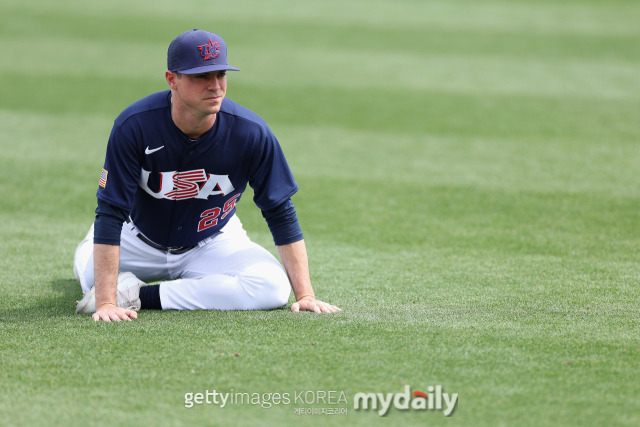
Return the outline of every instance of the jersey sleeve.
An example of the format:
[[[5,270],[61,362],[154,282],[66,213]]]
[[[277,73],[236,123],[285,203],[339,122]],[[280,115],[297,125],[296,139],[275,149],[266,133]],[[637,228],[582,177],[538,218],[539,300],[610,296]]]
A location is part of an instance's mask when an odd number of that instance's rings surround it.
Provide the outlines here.
[[[280,246],[296,242],[303,239],[303,234],[300,227],[297,216],[296,211],[291,199],[287,199],[282,205],[272,210],[261,212],[266,221],[271,232],[275,245]]]
[[[255,152],[252,160],[252,172],[249,178],[249,185],[254,189],[254,202],[261,210],[266,211],[274,209],[281,205],[297,192],[298,188],[280,145],[275,136],[268,128],[266,134],[262,141],[254,148]]]
[[[128,213],[103,201],[98,198],[98,205],[96,209],[96,215],[94,223],[94,243],[101,244],[116,245],[120,245],[121,232],[123,224],[127,220]]]
[[[97,193],[97,198],[124,211],[128,214],[131,210],[139,179],[142,161],[141,156],[141,151],[136,142],[135,132],[116,122],[111,132],[107,146],[104,166]]]

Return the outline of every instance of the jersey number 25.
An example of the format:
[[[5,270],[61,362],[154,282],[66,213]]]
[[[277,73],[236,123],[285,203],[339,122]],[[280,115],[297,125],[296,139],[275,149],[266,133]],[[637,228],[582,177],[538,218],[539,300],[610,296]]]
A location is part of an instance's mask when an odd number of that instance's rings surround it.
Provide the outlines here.
[[[198,232],[205,230],[218,224],[219,217],[222,212],[221,219],[225,219],[233,210],[241,194],[237,194],[228,200],[225,203],[222,211],[219,207],[212,208],[205,211],[200,215],[201,219],[198,225]]]

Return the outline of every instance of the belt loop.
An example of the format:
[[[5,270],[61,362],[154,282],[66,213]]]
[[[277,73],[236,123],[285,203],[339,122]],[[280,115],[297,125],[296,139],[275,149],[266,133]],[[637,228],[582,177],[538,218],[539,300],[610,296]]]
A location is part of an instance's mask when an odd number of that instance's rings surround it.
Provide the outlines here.
[[[130,216],[129,216],[126,221],[126,223],[131,231],[134,233],[136,233],[137,228],[133,222]]]

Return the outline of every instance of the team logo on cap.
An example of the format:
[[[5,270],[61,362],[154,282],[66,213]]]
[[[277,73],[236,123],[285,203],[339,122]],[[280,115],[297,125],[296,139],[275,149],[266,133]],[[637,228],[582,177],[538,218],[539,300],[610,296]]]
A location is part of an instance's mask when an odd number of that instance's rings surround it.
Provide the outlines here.
[[[215,59],[220,55],[220,42],[215,42],[211,39],[208,40],[210,41],[206,44],[198,46],[198,50],[199,49],[204,60]]]

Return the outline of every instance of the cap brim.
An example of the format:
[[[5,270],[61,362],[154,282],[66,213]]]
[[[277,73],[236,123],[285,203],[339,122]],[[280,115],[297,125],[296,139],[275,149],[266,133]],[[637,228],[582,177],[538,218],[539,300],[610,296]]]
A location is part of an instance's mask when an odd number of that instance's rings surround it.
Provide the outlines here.
[[[206,66],[197,67],[185,70],[177,70],[178,73],[191,75],[195,74],[199,74],[218,71],[240,71],[240,69],[233,67],[229,65],[208,65]]]

